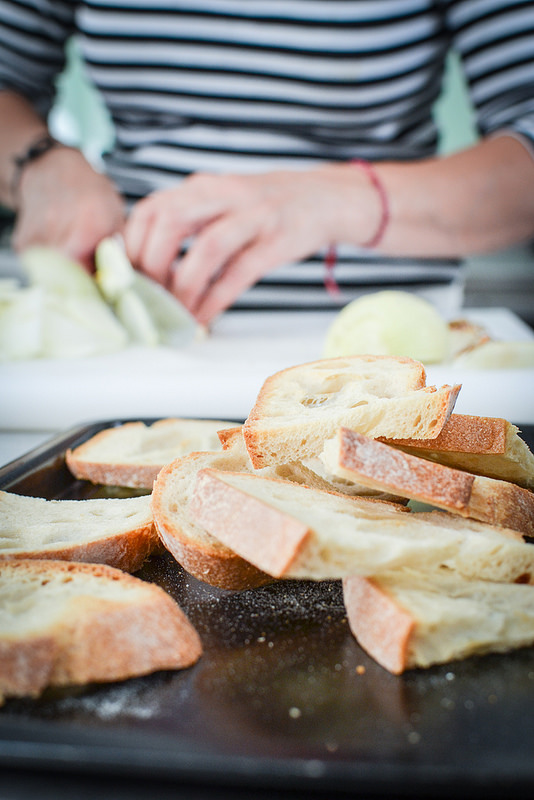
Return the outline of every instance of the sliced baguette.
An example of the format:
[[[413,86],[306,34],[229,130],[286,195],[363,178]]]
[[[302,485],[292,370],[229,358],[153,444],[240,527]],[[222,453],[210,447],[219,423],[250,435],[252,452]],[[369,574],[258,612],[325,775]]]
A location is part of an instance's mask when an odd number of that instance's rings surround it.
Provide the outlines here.
[[[320,459],[317,457],[308,459],[304,462],[295,461],[285,465],[279,464],[257,470],[258,473],[290,480],[326,491],[332,491],[351,496],[367,496],[393,502],[405,504],[407,500],[398,495],[374,490],[362,484],[328,473]],[[218,432],[223,449],[226,450],[237,447],[244,447],[242,432],[242,425],[234,428],[222,430]],[[253,469],[251,462],[249,469]]]
[[[345,428],[340,428],[336,436],[325,443],[322,459],[328,470],[341,477],[356,480],[378,490],[394,492],[410,499],[433,505],[456,514],[492,524],[514,529],[528,536],[534,536],[534,493],[512,483],[476,475],[415,456]]]
[[[197,661],[202,651],[199,636],[175,602],[162,589],[107,566],[46,560],[15,560],[0,562],[0,699],[13,696],[38,696],[46,687],[76,685],[120,680],[161,670],[189,667]]]
[[[248,470],[251,466],[244,447],[237,451],[193,453],[172,462],[161,470],[154,484],[152,495],[152,512],[155,526],[162,544],[185,570],[198,579],[217,587],[230,590],[241,590],[262,585],[273,579],[233,552],[210,534],[189,515],[188,504],[199,470],[209,466],[222,470]]]
[[[159,470],[174,459],[194,451],[219,449],[218,431],[226,427],[234,427],[236,422],[200,419],[169,418],[159,420],[149,425],[140,421],[130,422],[104,429],[79,446],[66,452],[66,464],[75,478],[87,480],[97,484],[151,489]]]
[[[388,439],[380,437],[381,441],[418,456],[430,459],[449,466],[493,478],[510,481],[529,489],[534,489],[534,456],[526,443],[519,435],[520,431],[515,425],[502,418],[491,418],[472,415],[452,414],[436,438],[427,440],[403,439],[394,438]]]
[[[266,380],[243,427],[243,435],[253,466],[259,468],[270,464],[300,461],[320,454],[324,441],[334,435],[341,424],[373,437],[432,438],[437,436],[452,412],[460,387],[425,387],[426,375],[423,365],[406,357],[360,356],[325,359],[282,370]]]
[[[154,485],[152,496],[152,512],[155,526],[162,544],[173,556],[183,568],[199,580],[226,590],[240,590],[256,587],[272,581],[273,577],[240,556],[212,535],[189,514],[189,503],[199,472],[206,468],[232,472],[251,473],[292,483],[310,485],[332,493],[332,484],[325,481],[309,469],[298,463],[276,465],[259,470],[253,470],[242,437],[238,436],[233,439],[232,449],[221,451],[193,453],[176,460],[162,469]]]
[[[463,319],[457,319],[448,323],[449,335],[449,349],[448,360],[452,360],[465,353],[472,350],[477,347],[490,341],[490,336],[484,327],[469,320]]]
[[[217,434],[223,450],[228,450],[235,446],[238,443],[242,441],[242,425],[238,425],[233,427],[221,429],[217,431]]]
[[[503,652],[534,644],[534,586],[465,579],[457,573],[445,570],[429,574],[403,570],[370,578],[351,576],[343,581],[344,601],[351,630],[361,646],[380,664],[395,675],[416,667],[424,668],[477,654]]]
[[[496,581],[534,580],[534,547],[526,543],[517,532],[464,519],[442,512],[409,512],[401,506],[372,499],[352,498],[254,474],[223,472],[208,468],[200,471],[189,506],[189,516],[233,551],[263,571],[275,577],[319,580],[342,578],[352,574],[369,576],[406,566],[423,570],[445,565],[468,575]]]
[[[150,502],[150,496],[78,500],[49,500],[0,491],[0,561],[15,558],[54,559],[102,563],[130,572],[138,570],[149,555],[161,545],[153,524]]]

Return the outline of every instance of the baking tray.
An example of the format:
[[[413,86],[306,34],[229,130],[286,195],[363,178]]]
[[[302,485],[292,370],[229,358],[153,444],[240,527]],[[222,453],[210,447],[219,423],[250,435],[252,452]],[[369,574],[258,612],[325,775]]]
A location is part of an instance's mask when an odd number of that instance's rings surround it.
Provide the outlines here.
[[[86,774],[111,780],[131,781],[131,795],[147,780],[153,793],[160,786],[205,788],[211,798],[220,790],[270,792],[269,797],[303,796],[406,797],[450,796],[481,797],[528,796],[534,788],[534,647],[507,654],[478,657],[393,677],[362,651],[348,630],[339,582],[280,582],[251,591],[233,592],[215,589],[187,575],[169,554],[151,558],[137,576],[158,583],[178,601],[202,637],[205,654],[193,668],[178,672],[164,672],[119,683],[64,690],[48,690],[39,700],[10,699],[0,711],[0,768],[38,775],[40,781]],[[63,453],[103,429],[126,420],[109,420],[71,430],[0,470],[0,487],[13,492],[60,499],[128,494],[128,490],[104,488],[73,479],[65,465]],[[534,426],[522,426],[523,437],[533,448]]]

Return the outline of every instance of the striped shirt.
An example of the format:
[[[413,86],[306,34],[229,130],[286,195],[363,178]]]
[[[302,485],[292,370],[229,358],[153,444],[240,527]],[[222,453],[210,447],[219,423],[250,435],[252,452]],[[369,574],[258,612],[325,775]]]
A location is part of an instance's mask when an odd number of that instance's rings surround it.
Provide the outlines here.
[[[65,65],[65,43],[74,33],[90,79],[102,95],[114,125],[115,145],[105,156],[105,169],[130,202],[196,171],[247,173],[279,169],[306,169],[325,162],[356,158],[410,160],[434,155],[439,141],[432,109],[441,92],[446,56],[453,49],[460,54],[481,136],[505,129],[534,142],[534,4],[529,0],[150,0],[2,0],[0,7],[0,88],[10,88],[27,96],[44,116],[54,101],[54,80]],[[324,253],[297,265],[284,265],[260,281],[236,303],[241,308],[328,308],[380,287],[404,288],[431,294],[461,286],[462,267],[457,259],[394,259],[346,246],[340,248],[335,275],[342,297],[331,296],[324,287]]]

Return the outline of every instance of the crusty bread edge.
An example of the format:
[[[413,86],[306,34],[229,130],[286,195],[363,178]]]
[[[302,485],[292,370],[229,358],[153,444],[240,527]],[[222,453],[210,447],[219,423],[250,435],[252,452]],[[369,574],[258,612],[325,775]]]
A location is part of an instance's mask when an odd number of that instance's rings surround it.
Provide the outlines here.
[[[403,609],[379,586],[370,577],[350,576],[342,580],[344,602],[350,629],[360,646],[383,667],[393,674],[401,674],[408,666],[407,656],[410,640],[415,628],[415,622],[411,615]]]
[[[189,504],[189,512],[192,518],[228,547],[241,555],[252,563],[261,562],[261,569],[276,578],[281,578],[286,574],[310,535],[310,528],[300,520],[233,486],[225,480],[225,473],[214,469],[204,468],[198,473],[194,491]],[[261,541],[247,536],[247,530],[254,529],[261,526],[262,534]]]
[[[86,461],[74,455],[74,451],[67,449],[65,456],[66,465],[74,477],[79,480],[86,480],[98,485],[111,486],[150,490],[159,472],[163,465],[123,464],[124,463],[109,464],[101,462]]]
[[[150,522],[127,531],[85,543],[73,543],[69,546],[58,547],[53,545],[46,546],[32,550],[17,551],[13,553],[0,552],[0,561],[26,559],[39,560],[43,559],[100,564],[106,565],[130,573],[138,571],[151,554],[161,552],[161,544],[154,523]]]
[[[8,696],[37,696],[48,686],[84,685],[93,682],[106,682],[126,679],[166,669],[180,669],[192,666],[202,655],[202,643],[197,631],[174,600],[161,587],[143,581],[107,565],[44,560],[17,559],[2,564],[5,569],[49,577],[51,569],[55,575],[64,574],[66,580],[76,580],[76,575],[89,575],[125,585],[143,585],[142,602],[126,603],[118,599],[114,601],[83,593],[72,599],[61,615],[46,630],[18,641],[14,638],[0,641],[0,703]],[[13,674],[13,666],[22,663],[25,669]]]
[[[234,591],[256,588],[274,580],[268,575],[217,541],[215,546],[211,549],[202,543],[192,544],[183,530],[179,527],[167,525],[164,511],[161,500],[161,492],[165,482],[172,474],[175,462],[171,462],[162,469],[152,493],[151,504],[155,529],[163,546],[187,572],[197,579],[219,588]],[[197,454],[191,453],[178,461],[194,459]]]
[[[345,428],[339,430],[339,464],[345,474],[374,488],[394,492],[419,501],[430,503],[453,513],[491,524],[516,530],[527,536],[534,536],[534,493],[509,482],[478,476],[409,454]]]

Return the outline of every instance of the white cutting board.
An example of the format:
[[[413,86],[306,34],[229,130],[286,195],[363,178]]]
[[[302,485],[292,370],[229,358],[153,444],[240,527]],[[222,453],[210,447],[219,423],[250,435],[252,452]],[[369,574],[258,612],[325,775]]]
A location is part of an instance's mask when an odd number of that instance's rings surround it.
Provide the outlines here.
[[[319,358],[327,329],[334,315],[317,313],[294,314],[258,313],[236,313],[222,316],[209,337],[180,349],[132,347],[109,355],[76,359],[44,359],[0,364],[0,429],[60,431],[76,425],[100,420],[174,416],[202,416],[229,419],[240,419],[246,417],[264,380],[279,369]],[[462,387],[455,410],[459,412],[504,417],[516,423],[534,423],[534,370],[463,370],[450,365],[428,367],[428,384],[461,383]],[[532,339],[534,334],[516,315],[505,309],[463,311],[461,315],[483,325],[494,338],[509,340]]]

